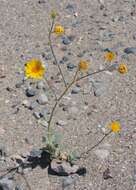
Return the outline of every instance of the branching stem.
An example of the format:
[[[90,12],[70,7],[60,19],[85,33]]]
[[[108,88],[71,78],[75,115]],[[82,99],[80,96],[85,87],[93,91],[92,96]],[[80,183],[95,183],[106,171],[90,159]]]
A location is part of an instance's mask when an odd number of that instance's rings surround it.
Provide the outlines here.
[[[51,36],[55,21],[55,19],[52,19],[52,22],[51,27],[49,33],[49,38],[48,36],[49,40],[49,44],[52,54],[54,58],[55,63],[57,66],[62,77],[65,87],[67,87],[67,83],[66,82],[62,71],[60,65],[59,65],[54,51],[52,43]]]

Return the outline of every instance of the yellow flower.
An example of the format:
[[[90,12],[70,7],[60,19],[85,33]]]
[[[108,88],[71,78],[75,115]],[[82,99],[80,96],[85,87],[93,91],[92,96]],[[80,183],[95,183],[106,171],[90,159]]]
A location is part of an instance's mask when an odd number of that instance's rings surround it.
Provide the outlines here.
[[[113,52],[106,52],[104,58],[105,56],[105,60],[109,62],[113,61],[116,57],[116,54]]]
[[[116,132],[114,133],[119,132],[121,131],[121,127],[120,122],[116,121],[114,121],[110,124],[109,128],[113,131],[111,132]]]
[[[122,63],[121,63],[118,68],[118,71],[122,74],[124,74],[128,72],[128,69],[126,64]]]
[[[85,60],[81,60],[79,63],[79,70],[84,71],[88,71],[89,67],[89,62]]]
[[[30,78],[39,79],[43,78],[44,74],[46,70],[45,67],[40,60],[36,59],[32,59],[26,63],[25,66],[25,74],[27,78]]]
[[[51,18],[54,19],[56,18],[57,14],[58,13],[54,10],[52,10],[51,13]]]
[[[64,33],[64,27],[60,25],[56,25],[54,28],[54,33],[60,35]]]

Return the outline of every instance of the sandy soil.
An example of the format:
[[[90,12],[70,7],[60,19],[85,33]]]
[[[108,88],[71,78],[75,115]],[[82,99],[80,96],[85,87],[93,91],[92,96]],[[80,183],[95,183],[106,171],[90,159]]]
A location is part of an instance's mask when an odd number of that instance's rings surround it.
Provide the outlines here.
[[[62,132],[64,136],[64,145],[68,151],[69,148],[76,150],[80,153],[92,146],[102,137],[106,129],[105,126],[112,120],[119,120],[122,125],[122,130],[120,135],[111,134],[102,144],[91,152],[86,159],[80,159],[79,164],[87,168],[87,173],[85,177],[81,177],[76,181],[75,186],[71,185],[66,189],[89,190],[134,190],[136,186],[136,118],[135,114],[136,110],[136,54],[125,54],[123,50],[128,47],[136,47],[136,0],[105,0],[102,6],[98,0],[77,0],[73,1],[67,0],[46,1],[30,0],[0,0],[0,76],[6,76],[0,79],[0,145],[5,147],[7,155],[23,154],[29,152],[33,147],[37,148],[43,146],[42,137],[46,132],[45,128],[38,124],[33,114],[34,110],[30,110],[22,106],[23,100],[34,101],[36,97],[30,98],[26,97],[25,90],[30,84],[27,82],[18,89],[14,86],[23,79],[23,68],[26,61],[33,57],[40,58],[44,52],[46,57],[50,53],[48,50],[48,29],[50,22],[49,15],[53,6],[59,13],[56,23],[60,23],[66,28],[66,34],[71,34],[76,38],[68,45],[63,45],[60,38],[54,38],[55,50],[59,61],[64,56],[68,56],[68,62],[61,65],[66,77],[67,82],[73,76],[75,69],[68,71],[67,67],[67,63],[73,63],[77,65],[80,59],[89,59],[91,63],[91,72],[105,66],[103,55],[106,48],[112,48],[117,54],[117,62],[125,62],[128,66],[129,72],[125,75],[121,75],[116,72],[110,74],[105,72],[99,75],[95,75],[93,79],[102,81],[106,87],[104,93],[98,97],[94,96],[92,87],[86,79],[80,83],[81,88],[79,93],[72,95],[70,91],[61,102],[69,109],[66,112],[62,110],[63,105],[60,105],[56,113],[52,124],[55,130]],[[62,183],[63,177],[48,176],[47,169],[43,170],[39,167],[25,174],[31,186],[32,190],[57,190],[62,189]],[[47,60],[48,66],[48,77],[53,76],[57,78],[58,71],[52,60]],[[112,178],[105,180],[103,178],[103,172],[109,167]],[[56,83],[54,87],[59,95],[63,87],[63,83]],[[63,126],[57,126],[55,123],[61,120],[67,124]],[[16,183],[22,184],[26,190],[24,182],[18,176]],[[49,97],[50,102],[47,107],[51,108],[53,102],[51,97]],[[74,8],[66,8],[69,3]],[[78,56],[80,53],[84,54],[82,58]],[[63,46],[67,48],[67,51],[62,50]],[[0,167],[3,168],[3,163],[1,162]],[[40,109],[44,108],[41,105]]]

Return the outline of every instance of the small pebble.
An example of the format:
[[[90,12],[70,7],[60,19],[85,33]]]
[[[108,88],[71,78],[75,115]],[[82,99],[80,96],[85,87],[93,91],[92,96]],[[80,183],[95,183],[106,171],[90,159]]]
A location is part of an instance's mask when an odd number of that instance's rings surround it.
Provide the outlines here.
[[[41,94],[40,94],[37,100],[40,105],[43,105],[48,103],[48,98],[45,93]]]
[[[34,115],[36,119],[40,119],[41,117],[39,112],[34,112],[33,115]]]
[[[103,82],[101,81],[91,81],[92,83],[93,88],[94,92],[94,95],[97,97],[101,96],[104,92],[105,92],[106,88]]]
[[[45,109],[42,109],[41,113],[40,111],[40,116],[46,118],[49,113],[50,113],[47,108],[43,108]]]
[[[43,4],[46,3],[45,0],[39,0],[38,2],[39,4]]]
[[[70,59],[69,58],[65,56],[61,59],[65,62],[66,62]]]
[[[79,178],[78,175],[72,175],[68,176],[64,178],[63,179],[62,185],[64,189],[65,188],[71,185],[75,184],[75,183],[78,179]]]
[[[51,60],[52,58],[52,54],[47,54],[49,55],[45,56],[45,60]]]
[[[28,97],[32,97],[36,95],[36,91],[35,90],[31,88],[27,88],[25,93],[26,93],[27,98]]]
[[[60,64],[65,64],[64,60],[60,60],[59,63]]]
[[[24,83],[25,82],[21,81],[19,82],[14,86],[17,88],[21,88],[21,87]]]
[[[72,63],[68,63],[67,67],[69,71],[72,71],[76,66]]]
[[[20,185],[16,185],[15,190],[26,190]]]
[[[22,105],[27,108],[30,108],[31,103],[27,100],[23,100]]]
[[[78,94],[80,91],[80,87],[76,86],[72,89],[71,93],[74,94]]]
[[[38,107],[38,103],[39,102],[35,101],[31,103],[29,107],[31,110],[36,109],[34,108]]]
[[[56,124],[60,126],[64,126],[67,125],[67,122],[62,120],[59,120],[59,122],[58,120]]]
[[[76,13],[75,12],[75,8],[76,8],[75,4],[69,4],[66,6],[66,10],[67,10],[72,14]]]
[[[0,189],[3,190],[13,190],[13,181],[7,178],[7,177],[3,177],[5,178],[0,179]]]
[[[136,48],[134,47],[128,47],[130,48],[125,48],[124,51],[126,54],[135,54],[136,56]]]
[[[71,43],[70,39],[66,36],[62,38],[62,43],[65,45],[69,45]]]
[[[37,89],[44,89],[45,87],[45,83],[42,81],[38,81],[37,84]]]
[[[38,149],[34,149],[36,148],[32,149],[32,151],[30,153],[30,157],[35,157],[33,158],[37,157],[40,158],[42,153],[42,150]]]

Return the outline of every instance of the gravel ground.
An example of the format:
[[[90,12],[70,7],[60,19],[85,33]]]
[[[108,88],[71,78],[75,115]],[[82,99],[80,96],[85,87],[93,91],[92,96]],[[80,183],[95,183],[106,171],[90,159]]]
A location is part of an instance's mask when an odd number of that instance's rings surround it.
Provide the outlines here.
[[[120,134],[112,134],[105,139],[98,147],[88,154],[87,158],[79,160],[79,165],[87,167],[87,172],[86,176],[77,177],[75,184],[67,187],[66,189],[89,190],[136,190],[136,118],[135,114],[136,110],[136,49],[130,54],[125,53],[124,49],[130,47],[136,48],[136,0],[74,0],[58,0],[54,1],[40,0],[0,0],[0,70],[0,89],[1,93],[0,100],[0,146],[5,148],[6,154],[11,157],[17,155],[26,154],[33,148],[38,148],[43,146],[42,137],[46,132],[46,128],[38,124],[38,120],[33,115],[34,112],[38,112],[45,108],[50,110],[53,103],[52,98],[49,91],[45,92],[49,99],[48,106],[39,106],[31,110],[22,105],[25,102],[29,103],[35,101],[41,93],[41,89],[36,91],[32,98],[25,95],[25,90],[30,86],[30,81],[26,81],[18,89],[16,85],[22,83],[23,73],[23,68],[26,61],[33,57],[45,60],[49,64],[47,76],[54,79],[50,81],[59,96],[63,88],[63,84],[60,80],[56,66],[53,64],[53,60],[48,45],[48,31],[50,23],[49,15],[53,6],[59,13],[56,23],[60,23],[66,28],[66,36],[72,35],[73,38],[68,45],[63,44],[61,38],[53,37],[54,47],[59,61],[65,56],[69,59],[59,66],[61,66],[67,81],[71,79],[76,69],[73,65],[77,66],[78,62],[82,59],[90,60],[91,64],[90,72],[106,66],[103,57],[105,48],[111,49],[117,53],[117,63],[123,62],[127,64],[129,72],[125,76],[113,71],[113,73],[105,72],[94,76],[92,80],[101,82],[99,85],[101,89],[99,96],[94,95],[94,90],[90,82],[86,79],[81,81],[78,88],[73,87],[76,93],[69,92],[63,99],[57,110],[52,124],[55,130],[64,134],[64,147],[68,150],[74,149],[81,153],[94,145],[100,139],[101,139],[106,131],[106,125],[112,120],[119,120],[122,126],[122,130]],[[26,172],[26,176],[32,189],[39,190],[57,190],[62,189],[62,183],[65,177],[49,176],[47,170],[38,167],[29,172]],[[15,183],[21,185],[27,190],[24,182],[18,175]],[[111,177],[105,180],[103,174],[108,167]],[[0,161],[0,168],[4,168],[6,164]],[[66,67],[71,64],[71,71]],[[31,85],[35,90],[35,84]],[[59,81],[54,84],[53,80]]]

